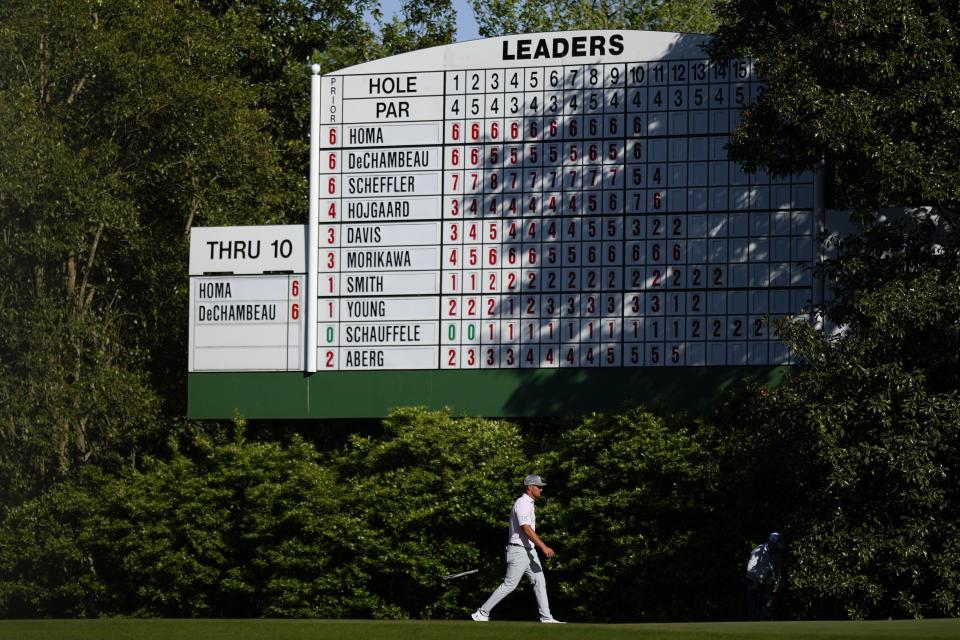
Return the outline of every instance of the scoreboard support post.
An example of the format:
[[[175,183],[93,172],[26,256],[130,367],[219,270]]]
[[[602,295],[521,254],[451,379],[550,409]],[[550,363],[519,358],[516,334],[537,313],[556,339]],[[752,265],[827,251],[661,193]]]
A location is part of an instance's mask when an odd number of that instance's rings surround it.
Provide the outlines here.
[[[320,65],[314,64],[311,68],[310,168],[309,185],[309,207],[308,240],[306,255],[307,274],[306,345],[305,372],[310,373],[317,372],[317,287],[318,273],[317,254],[319,243],[319,191],[320,149],[320,90],[321,86]]]

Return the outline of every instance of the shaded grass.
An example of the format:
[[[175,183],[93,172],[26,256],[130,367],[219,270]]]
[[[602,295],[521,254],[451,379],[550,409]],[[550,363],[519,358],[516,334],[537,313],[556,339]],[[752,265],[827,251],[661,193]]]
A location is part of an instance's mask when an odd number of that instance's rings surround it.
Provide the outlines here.
[[[718,640],[773,638],[777,640],[860,640],[868,638],[895,640],[955,640],[960,637],[960,620],[886,621],[851,622],[847,621],[743,623],[639,624],[605,625],[590,624],[546,625],[521,622],[494,622],[485,624],[453,621],[252,620],[104,619],[98,620],[58,620],[0,621],[0,640],[258,640],[267,638],[275,640],[535,640],[539,638],[565,640],[619,640],[623,639]]]

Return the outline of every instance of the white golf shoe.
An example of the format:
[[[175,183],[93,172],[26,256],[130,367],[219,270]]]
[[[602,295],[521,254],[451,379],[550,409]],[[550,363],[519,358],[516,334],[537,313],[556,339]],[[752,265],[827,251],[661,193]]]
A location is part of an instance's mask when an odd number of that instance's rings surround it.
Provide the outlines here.
[[[562,624],[566,624],[563,622],[551,617],[552,618],[545,618],[540,620],[541,623]]]
[[[477,610],[470,616],[473,621],[478,622],[490,622],[489,616],[483,613],[479,610]]]

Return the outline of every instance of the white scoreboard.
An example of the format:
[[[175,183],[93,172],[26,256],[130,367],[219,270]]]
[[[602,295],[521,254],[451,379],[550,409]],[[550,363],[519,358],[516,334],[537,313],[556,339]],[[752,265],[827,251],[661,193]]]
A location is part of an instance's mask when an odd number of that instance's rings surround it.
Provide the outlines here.
[[[305,227],[301,225],[284,226],[193,228],[191,234],[190,277],[189,372],[238,371],[275,371],[304,370],[306,276],[305,271]]]
[[[318,182],[315,227],[317,266],[316,370],[780,365],[792,362],[789,350],[774,334],[771,319],[797,313],[813,301],[819,213],[814,172],[774,179],[763,173],[748,174],[727,158],[725,147],[743,109],[764,90],[750,59],[714,66],[703,52],[704,36],[632,31],[585,31],[507,36],[428,49],[343,69],[321,78]]]

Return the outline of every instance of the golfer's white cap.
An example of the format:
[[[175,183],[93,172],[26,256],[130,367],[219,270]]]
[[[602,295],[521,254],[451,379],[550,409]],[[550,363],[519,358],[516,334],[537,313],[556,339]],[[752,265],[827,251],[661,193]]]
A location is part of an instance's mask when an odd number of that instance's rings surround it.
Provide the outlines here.
[[[540,475],[536,474],[532,474],[525,477],[523,484],[525,486],[529,486],[533,485],[542,487],[547,485],[542,479]]]
[[[769,535],[768,539],[770,543],[776,543],[778,542],[780,538],[780,534],[778,532],[774,532]]]

